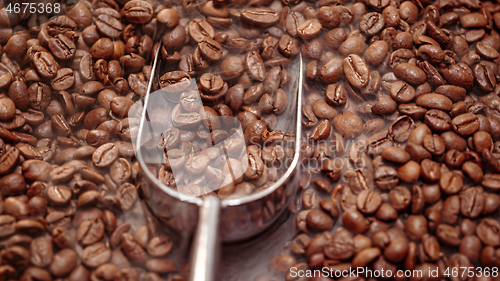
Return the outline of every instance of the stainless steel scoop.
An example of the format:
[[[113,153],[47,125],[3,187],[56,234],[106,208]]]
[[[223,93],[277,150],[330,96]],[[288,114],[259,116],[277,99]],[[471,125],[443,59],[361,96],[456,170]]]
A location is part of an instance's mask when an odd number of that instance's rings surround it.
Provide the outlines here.
[[[165,185],[158,180],[157,176],[162,164],[162,156],[155,147],[161,133],[171,127],[170,112],[172,106],[165,91],[161,89],[153,92],[153,85],[159,78],[163,66],[158,51],[155,58],[146,96],[141,101],[143,108],[136,143],[136,157],[140,164],[141,170],[139,181],[139,185],[143,195],[152,211],[160,221],[164,222],[165,226],[184,238],[189,238],[194,234],[190,267],[190,281],[209,281],[216,280],[216,272],[220,242],[228,243],[245,240],[260,233],[271,225],[283,212],[287,208],[296,188],[295,169],[299,160],[300,144],[303,65],[301,55],[292,61],[289,68],[292,75],[292,82],[284,91],[288,93],[289,101],[288,108],[278,119],[276,129],[295,135],[292,143],[287,145],[293,145],[294,153],[282,174],[272,185],[256,193],[240,198],[229,198],[221,200],[215,196],[197,197],[186,195],[179,191]]]

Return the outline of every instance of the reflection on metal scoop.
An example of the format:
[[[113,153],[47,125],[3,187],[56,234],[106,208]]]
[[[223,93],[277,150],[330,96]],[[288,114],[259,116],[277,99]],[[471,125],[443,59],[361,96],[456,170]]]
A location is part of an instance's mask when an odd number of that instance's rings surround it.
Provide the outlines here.
[[[224,124],[232,124],[232,128],[227,132],[220,128],[221,119],[217,118],[218,124],[213,124],[214,122],[204,108],[195,79],[181,81],[182,87],[176,84],[167,84],[162,88],[149,94],[147,98],[149,105],[146,114],[151,118],[141,132],[144,141],[153,143],[158,139],[156,147],[162,152],[161,157],[153,158],[149,162],[163,165],[158,172],[162,178],[161,174],[169,172],[173,174],[175,184],[166,183],[167,186],[176,187],[179,194],[179,198],[183,201],[190,197],[198,197],[216,193],[222,198],[226,195],[230,195],[234,189],[235,184],[241,180],[248,166],[248,160],[244,157],[246,153],[245,141],[240,122],[234,117],[223,117]],[[207,138],[206,147],[200,152],[196,152],[194,147],[179,149],[180,135],[181,130],[192,130],[200,127],[198,134]],[[223,166],[218,159],[225,159]],[[152,144],[145,147],[156,148]],[[206,126],[211,129],[204,130]],[[173,101],[177,96],[177,102]],[[183,93],[175,92],[179,90]]]

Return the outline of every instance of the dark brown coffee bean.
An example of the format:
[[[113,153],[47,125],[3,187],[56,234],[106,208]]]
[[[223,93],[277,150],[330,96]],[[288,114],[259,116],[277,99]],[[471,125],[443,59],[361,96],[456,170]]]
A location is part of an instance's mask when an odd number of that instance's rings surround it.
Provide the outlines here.
[[[463,63],[457,63],[442,71],[443,78],[450,84],[468,89],[473,85],[474,79],[473,73],[467,65]]]
[[[47,267],[52,262],[53,254],[52,240],[48,237],[37,237],[31,241],[30,247],[31,253],[31,261],[33,265],[40,267]]]
[[[393,189],[397,185],[399,181],[398,176],[396,169],[393,168],[389,166],[382,166],[376,170],[374,174],[375,184],[378,187],[383,190],[389,190]]]
[[[51,171],[50,175],[52,182],[57,184],[69,182],[73,177],[76,171],[76,168],[68,165],[69,166],[64,166],[56,168]]]
[[[448,172],[443,174],[440,180],[440,184],[441,190],[448,194],[454,194],[459,192],[463,185],[463,180],[461,176],[455,172]]]
[[[318,120],[312,108],[308,105],[303,105],[302,110],[302,122],[305,127],[313,127],[317,125]]]
[[[90,245],[95,243],[99,241],[103,237],[105,229],[104,223],[99,219],[94,220],[87,220],[81,223],[77,230],[76,237],[79,242],[84,246]]]
[[[91,48],[90,51],[91,56],[96,59],[109,59],[113,55],[114,47],[113,43],[110,39],[105,37],[106,38],[101,38],[94,43]]]
[[[58,69],[57,64],[54,58],[50,53],[46,52],[36,52],[33,58],[33,62],[35,69],[38,73],[38,74],[44,78],[50,78],[54,77],[57,72]]]
[[[394,67],[394,74],[399,78],[410,84],[414,85],[418,85],[424,83],[426,79],[426,75],[424,71],[419,68],[418,67],[408,63],[401,63]]]
[[[140,244],[138,244],[130,234],[127,233],[122,235],[122,245],[123,251],[125,255],[130,261],[134,263],[141,264],[145,262],[147,258],[147,255],[145,251]]]
[[[203,40],[198,43],[198,48],[201,55],[205,58],[211,61],[217,61],[221,59],[223,55],[222,48],[222,46],[216,41],[206,36]]]
[[[353,232],[357,233],[361,233],[367,230],[369,226],[369,224],[365,217],[358,211],[354,209],[355,210],[348,210],[343,213],[342,218],[343,221],[346,228]]]
[[[305,40],[312,39],[317,36],[320,32],[322,27],[322,25],[319,20],[313,19],[312,20],[308,20],[303,23],[297,27],[296,32],[297,30],[297,36]]]
[[[173,247],[173,243],[168,236],[159,236],[150,240],[147,247],[148,253],[152,256],[157,258],[162,257],[166,255],[171,251]]]
[[[479,121],[474,114],[466,113],[467,114],[462,114],[456,117],[452,120],[452,127],[454,131],[460,135],[464,136],[473,134],[474,133],[479,129]]]
[[[379,248],[371,247],[373,248],[368,248],[363,250],[360,252],[353,258],[352,263],[353,266],[359,266],[363,267],[367,265],[373,261],[382,254]]]
[[[389,242],[389,243],[385,249],[383,254],[386,259],[392,262],[398,262],[402,261],[405,257],[409,249],[409,245],[408,240],[404,237],[398,237]]]
[[[363,122],[358,116],[351,112],[346,110],[341,114],[337,115],[333,120],[333,124],[337,130],[342,136],[350,138],[354,137],[361,133],[363,128]]]
[[[346,57],[343,61],[343,66],[345,75],[351,85],[357,88],[360,88],[365,86],[369,83],[370,73],[366,64],[362,58],[357,55],[352,54]]]
[[[127,20],[134,24],[143,24],[148,22],[152,18],[153,14],[153,7],[147,2],[140,0],[135,0],[127,2],[124,8],[124,14]]]
[[[478,236],[484,244],[491,246],[496,246],[500,244],[500,234],[499,232],[500,226],[498,222],[492,218],[485,218],[477,225],[476,232]]]
[[[105,36],[112,38],[117,38],[121,35],[123,28],[123,27],[120,21],[111,15],[102,14],[97,17],[95,24],[98,31]]]
[[[302,203],[304,208],[307,209],[311,209],[317,207],[319,203],[320,199],[317,193],[314,189],[307,189],[302,196]]]
[[[461,210],[463,215],[467,217],[473,218],[479,215],[483,211],[484,205],[484,194],[482,188],[478,187],[470,187],[460,193]]]
[[[325,140],[329,137],[331,130],[331,125],[329,121],[330,120],[325,119],[319,123],[318,124],[313,130],[309,138],[312,141]]]
[[[70,189],[65,186],[50,186],[47,190],[47,195],[50,202],[56,205],[64,205],[68,204],[71,199],[72,195],[72,193]]]
[[[367,214],[374,213],[378,208],[382,202],[382,199],[379,193],[375,191],[371,190],[365,190],[358,194],[357,201],[357,206],[358,208],[362,213]]]
[[[405,230],[407,234],[411,239],[416,240],[420,240],[427,232],[427,223],[425,217],[421,215],[410,215],[405,222]]]
[[[391,161],[402,164],[408,162],[410,159],[410,155],[405,151],[399,148],[395,147],[389,147],[385,149],[384,149],[381,154],[382,158],[386,160]]]
[[[277,23],[279,19],[277,12],[269,8],[246,8],[241,11],[241,20],[246,23],[257,26],[262,27],[266,27],[271,26]]]
[[[245,66],[249,73],[252,78],[253,79],[257,81],[263,81],[266,75],[266,73],[263,61],[260,55],[256,52],[248,52],[245,56]]]
[[[118,157],[118,150],[115,144],[111,143],[109,143],[101,146],[93,153],[92,158],[93,163],[98,167],[106,167],[112,164]]]
[[[112,253],[110,249],[104,243],[100,242],[89,246],[83,249],[81,256],[83,264],[89,267],[94,268],[99,266],[107,262],[111,257]]]
[[[52,116],[51,121],[53,131],[57,134],[61,136],[69,136],[71,133],[71,129],[68,123],[65,119],[63,115],[59,114]]]
[[[60,34],[53,37],[49,40],[48,46],[55,57],[59,59],[64,60],[70,59],[74,57],[76,51],[76,47],[73,41],[69,38],[62,34]]]
[[[360,27],[359,25],[360,31],[361,31],[371,36],[376,34],[380,32],[383,28],[385,24],[384,19],[384,18],[380,13],[374,12],[370,12],[372,13],[367,13],[363,15],[360,21]]]
[[[473,69],[474,73],[475,80],[478,85],[483,91],[488,92],[492,91],[496,86],[496,79],[494,78],[494,74],[492,69],[484,63],[480,63],[475,65]]]
[[[396,188],[390,191],[389,196],[391,205],[397,210],[403,210],[407,208],[410,204],[411,200],[411,192],[406,188],[401,186],[397,186]]]
[[[45,84],[41,82],[36,82],[31,85],[28,90],[29,99],[30,103],[30,107],[37,110],[42,110],[46,108],[49,104],[51,100],[51,92],[49,87]]]
[[[156,15],[157,19],[159,22],[164,24],[169,28],[175,27],[179,22],[180,18],[178,13],[173,9],[170,9],[166,8],[168,9],[163,9]]]
[[[393,83],[390,90],[391,96],[394,100],[400,103],[407,103],[412,101],[415,97],[415,90],[412,86],[407,83],[403,81],[398,81],[394,83]]]
[[[77,256],[75,252],[69,249],[63,249],[54,255],[52,262],[49,267],[51,273],[56,276],[63,276],[67,274],[73,270],[77,264]]]

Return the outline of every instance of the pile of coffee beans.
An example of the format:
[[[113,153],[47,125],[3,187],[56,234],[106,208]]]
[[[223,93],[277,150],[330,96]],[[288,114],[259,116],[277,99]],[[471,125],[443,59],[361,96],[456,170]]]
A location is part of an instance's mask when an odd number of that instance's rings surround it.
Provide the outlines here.
[[[164,5],[137,0],[127,1],[98,1],[80,1],[64,15],[49,19],[46,23],[36,26],[20,14],[18,19],[7,13],[5,6],[0,11],[1,24],[0,96],[0,280],[125,280],[129,281],[150,280],[185,280],[188,269],[171,260],[174,241],[159,230],[159,225],[139,200],[140,192],[136,183],[139,166],[132,143],[137,130],[134,120],[128,116],[129,109],[147,92],[147,82],[151,74],[151,55],[154,44],[161,39],[158,26],[165,26],[156,18],[160,11],[167,10]]]
[[[222,0],[147,1],[141,0],[83,0],[63,14],[37,26],[36,17],[8,14],[4,6],[0,11],[0,280],[186,280],[189,268],[169,258],[174,242],[160,231],[153,218],[142,208],[140,189],[135,185],[139,168],[132,144],[138,133],[140,110],[134,110],[134,104],[146,95],[151,76],[153,55],[158,51],[163,66],[152,89],[163,89],[176,104],[169,116],[174,126],[158,136],[156,148],[165,154],[158,178],[166,185],[195,196],[216,193],[220,197],[245,196],[268,187],[279,178],[285,160],[294,157],[292,147],[285,141],[294,137],[277,126],[281,117],[294,108],[291,104],[297,94],[287,90],[297,69],[290,67],[299,54],[305,59],[304,100],[301,115],[303,124],[299,190],[301,203],[295,217],[296,235],[268,265],[268,271],[257,276],[254,281],[382,280],[374,277],[296,277],[292,271],[327,268],[335,271],[358,267],[380,271],[423,270],[422,277],[391,277],[386,280],[497,280],[492,273],[500,266],[500,223],[498,219],[500,179],[500,81],[499,59],[500,41],[500,5],[489,1],[382,0],[378,1]],[[228,152],[239,152],[228,158]],[[449,273],[457,269],[458,276]]]
[[[500,147],[499,88],[500,5],[487,1],[354,1],[289,1],[279,12],[277,27],[286,32],[275,41],[289,39],[306,60],[304,102],[301,114],[304,127],[301,160],[302,177],[299,185],[301,200],[295,219],[296,236],[268,264],[268,271],[257,276],[254,281],[291,280],[498,280],[500,225],[498,218],[500,178]],[[385,277],[363,275],[299,277],[297,271],[316,270],[341,273],[359,267],[385,273]],[[417,270],[423,273],[420,277],[396,276],[397,270]]]

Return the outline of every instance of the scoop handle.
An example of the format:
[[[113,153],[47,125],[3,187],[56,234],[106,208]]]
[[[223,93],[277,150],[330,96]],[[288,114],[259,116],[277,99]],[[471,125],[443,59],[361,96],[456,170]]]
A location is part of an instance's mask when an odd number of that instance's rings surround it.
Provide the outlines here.
[[[192,253],[191,257],[189,281],[216,281],[216,273],[220,252],[219,228],[220,218],[220,200],[215,196],[207,196],[200,207],[199,212],[199,219],[192,246]]]

